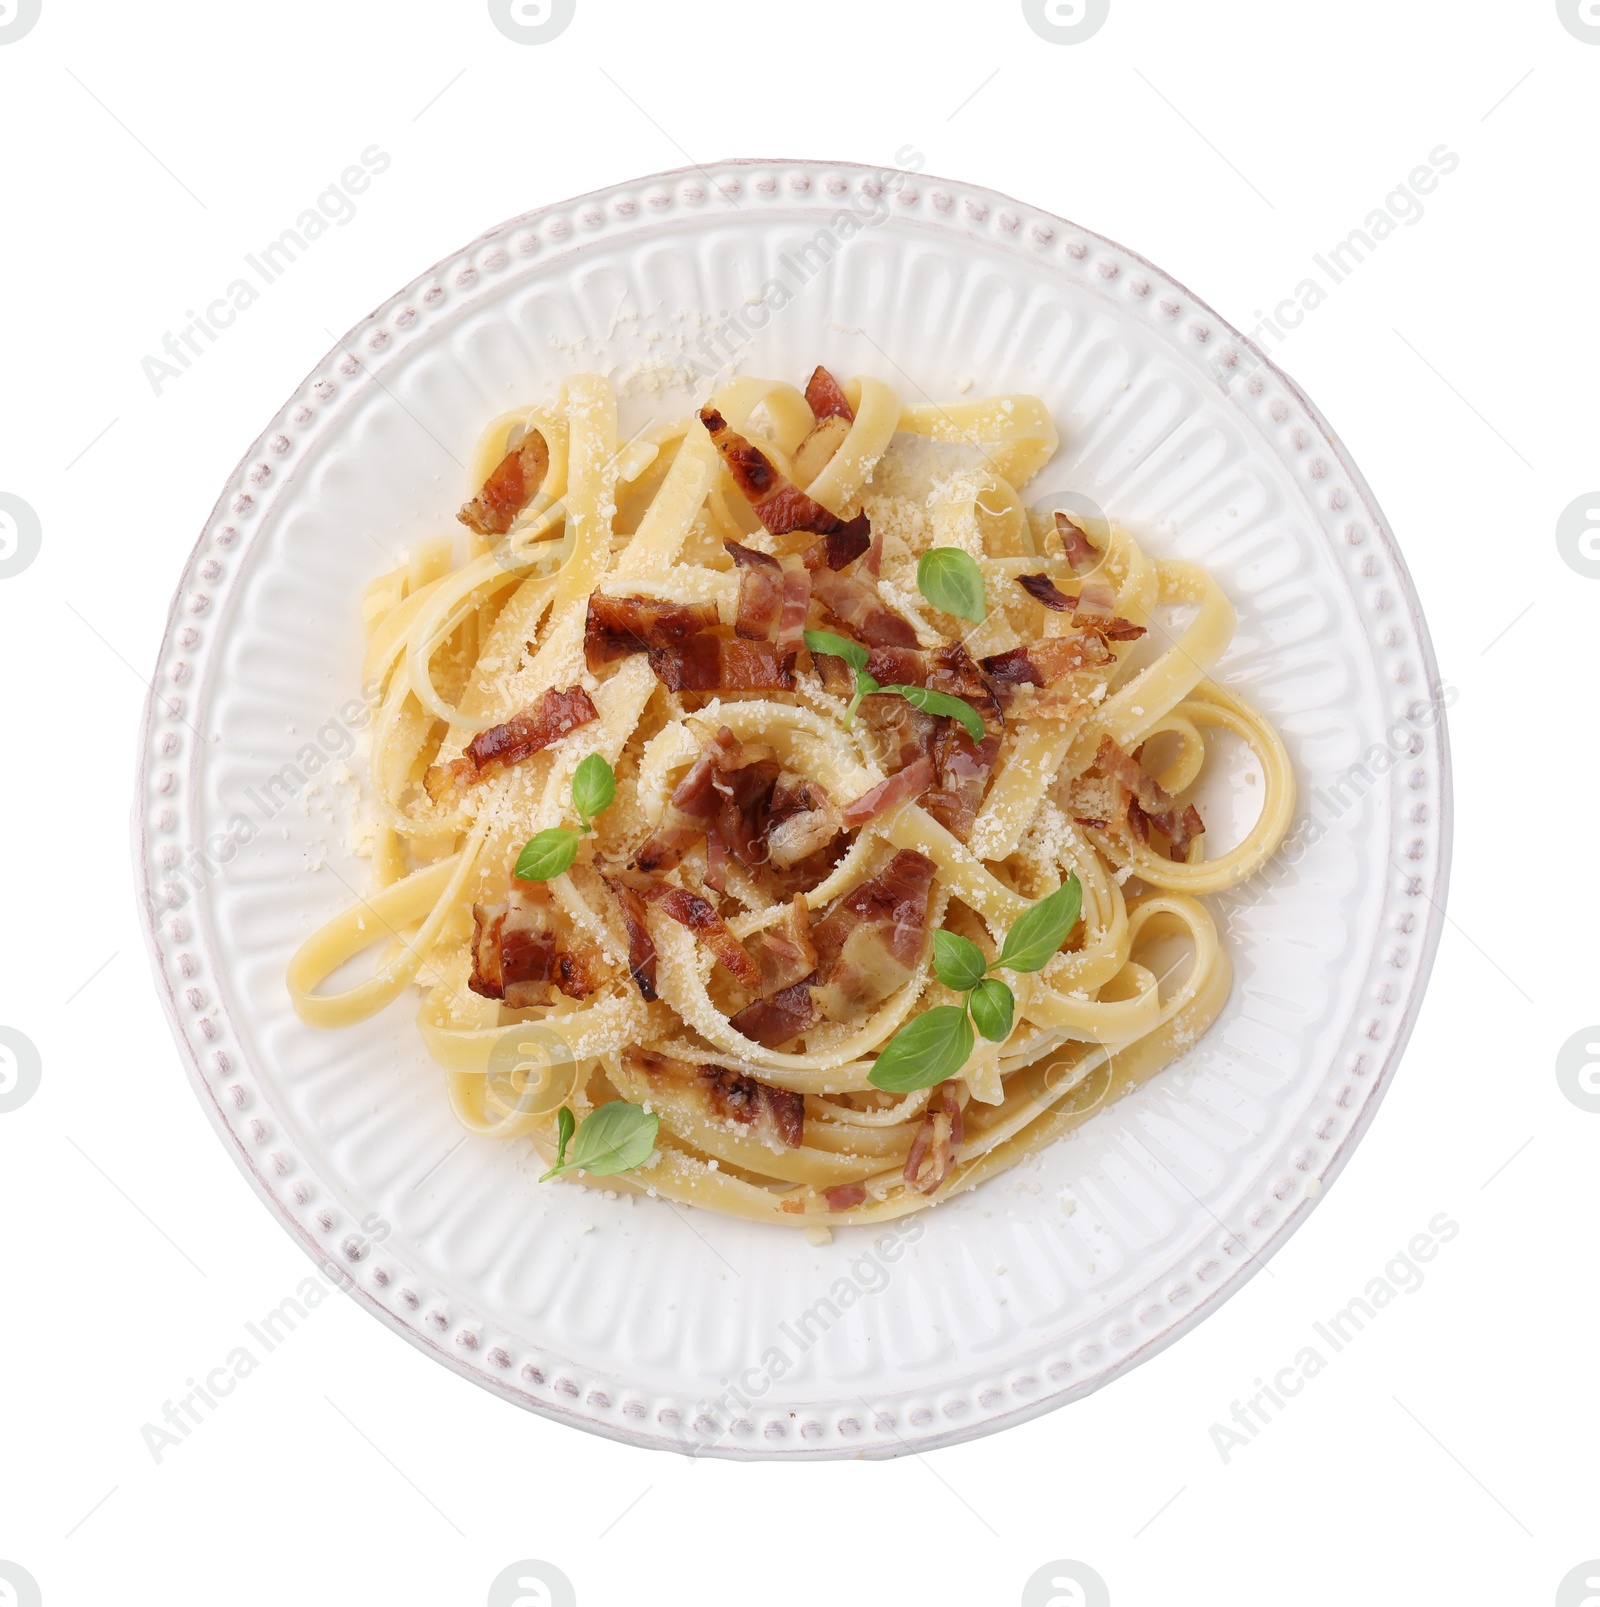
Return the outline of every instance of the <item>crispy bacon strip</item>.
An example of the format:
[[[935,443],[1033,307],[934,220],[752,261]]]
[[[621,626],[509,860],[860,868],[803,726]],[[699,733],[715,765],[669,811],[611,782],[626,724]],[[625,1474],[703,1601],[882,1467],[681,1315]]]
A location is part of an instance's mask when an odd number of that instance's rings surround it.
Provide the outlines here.
[[[964,1136],[963,1113],[954,1083],[948,1080],[939,1086],[936,1103],[931,1101],[910,1147],[903,1173],[906,1182],[919,1193],[931,1194],[947,1179],[954,1168]]]
[[[738,981],[752,990],[759,987],[761,976],[759,968],[710,903],[689,890],[663,883],[652,883],[644,892],[644,898],[691,932]]]
[[[657,999],[657,952],[646,921],[644,904],[637,891],[619,880],[603,876],[605,884],[617,901],[621,913],[628,942],[628,963],[631,976],[643,999],[651,1003]]]
[[[610,597],[596,591],[589,599],[585,625],[585,658],[591,672],[608,662],[648,649],[671,647],[718,624],[716,604],[685,604],[642,597]]]
[[[961,841],[968,840],[998,755],[1001,740],[1000,733],[989,733],[981,743],[974,744],[969,734],[955,721],[945,720],[936,741],[933,760],[936,772],[936,786],[922,798],[922,806]]]
[[[756,641],[768,640],[781,614],[784,600],[784,573],[779,563],[770,556],[731,540],[725,540],[724,545],[738,568],[739,578],[737,613],[735,632],[738,637]]]
[[[831,843],[841,830],[841,819],[826,791],[820,785],[790,771],[779,771],[768,803],[764,835],[767,862],[777,869],[787,869]]]
[[[857,715],[865,724],[880,764],[888,772],[901,770],[934,751],[940,727],[940,718],[919,710],[896,694],[872,694],[863,700]]]
[[[1071,673],[1105,667],[1116,660],[1098,632],[1086,632],[1072,636],[1049,639],[984,658],[980,665],[994,683],[1003,686],[1030,685],[1043,688]]]
[[[824,567],[836,572],[841,571],[862,554],[870,551],[872,542],[865,516],[862,516],[805,548],[801,555],[805,567],[812,572]]]
[[[912,763],[894,773],[845,806],[841,812],[841,819],[847,828],[857,827],[924,793],[935,782],[935,763],[929,755],[923,754]]]
[[[1077,598],[1061,592],[1046,574],[1017,576],[1019,583],[1038,601],[1053,611],[1072,613],[1074,625],[1093,629],[1108,640],[1135,640],[1147,633],[1146,629],[1114,615],[1115,595],[1111,588],[1095,582],[1085,582]]]
[[[883,603],[875,587],[866,582],[822,568],[813,573],[812,594],[869,646],[892,646],[916,648],[918,641],[915,629]]]
[[[810,935],[809,911],[803,895],[795,895],[780,921],[753,934],[747,944],[761,971],[760,993],[763,998],[768,998],[806,979],[816,969],[817,957]]]
[[[718,786],[719,775],[740,770],[748,764],[770,761],[772,750],[764,745],[745,745],[738,742],[729,728],[719,727],[671,794],[662,825],[636,856],[633,868],[652,873],[674,868],[699,838],[706,836],[722,812],[724,795]]]
[[[717,824],[713,834],[746,869],[754,870],[767,860],[767,851],[764,838],[768,805],[781,769],[772,756],[772,749],[763,744],[742,745],[739,766],[731,771],[719,771],[713,781],[721,801]]]
[[[716,1122],[750,1129],[752,1136],[771,1145],[797,1149],[803,1143],[805,1106],[802,1094],[770,1085],[744,1073],[711,1064],[696,1065],[647,1050],[632,1048],[624,1051],[624,1062],[632,1069],[697,1106],[703,1115]]]
[[[1059,590],[1047,574],[1041,574],[1017,576],[1018,582],[1029,594],[1046,607],[1057,612],[1072,612],[1079,599],[1068,596]]]
[[[548,689],[537,704],[523,709],[506,722],[474,735],[461,756],[445,765],[430,766],[424,777],[425,790],[437,802],[453,789],[472,784],[511,767],[567,735],[571,731],[598,718],[597,710],[586,692],[577,686],[564,690]]]
[[[1066,556],[1075,573],[1082,574],[1094,568],[1101,560],[1101,554],[1089,541],[1083,529],[1065,513],[1059,510],[1054,513],[1054,521],[1057,531],[1061,534]]]
[[[663,685],[673,692],[750,691],[792,690],[796,684],[793,673],[771,643],[723,639],[704,635],[691,637],[676,647],[650,648],[648,654],[650,666]]]
[[[1136,757],[1129,755],[1109,737],[1102,737],[1094,763],[1096,768],[1116,781],[1126,800],[1125,818],[1130,834],[1141,844],[1148,842],[1147,823],[1155,825],[1169,840],[1169,854],[1174,861],[1185,861],[1192,840],[1205,831],[1203,820],[1192,804],[1179,810],[1175,800],[1146,773]]]
[[[728,849],[721,831],[720,822],[714,822],[706,835],[706,860],[703,883],[718,893],[726,893]]]
[[[908,980],[922,955],[927,939],[928,902],[936,867],[933,862],[916,851],[902,850],[877,874],[834,901],[810,930],[822,983],[812,993],[819,1011],[834,1021],[852,1021],[860,1018]]]
[[[820,1017],[810,985],[802,981],[745,1007],[729,1019],[734,1030],[767,1048],[777,1049],[815,1024]]]
[[[548,1003],[548,989],[552,984],[565,996],[582,1000],[611,978],[611,970],[600,951],[587,941],[563,941],[552,895],[545,884],[513,881],[506,903],[473,907],[475,931],[470,989],[484,997],[500,1000],[513,1009]]]
[[[815,419],[819,422],[828,417],[839,417],[851,423],[855,417],[842,388],[828,369],[818,364],[806,386],[805,399]]]
[[[495,536],[507,533],[516,518],[539,491],[548,469],[549,453],[544,437],[538,430],[529,430],[519,445],[509,450],[489,476],[477,495],[458,511],[457,519],[480,535]]]
[[[804,635],[812,588],[810,572],[802,565],[793,563],[783,571],[781,610],[777,638],[777,648],[787,667],[792,668],[793,659],[804,645]]]
[[[974,661],[960,642],[948,643],[928,653],[905,647],[876,647],[869,653],[867,672],[880,685],[913,685],[927,688],[966,700],[988,724],[1003,728],[1005,722],[999,691],[982,666]],[[837,673],[843,662],[824,654],[818,662],[826,690],[849,692],[853,687],[853,677]],[[920,751],[930,751],[925,743]]]
[[[737,485],[766,529],[780,535],[795,531],[806,531],[825,536],[838,532],[859,531],[864,551],[870,526],[864,513],[847,522],[838,518],[788,481],[756,446],[730,428],[715,407],[703,407],[699,415]]]

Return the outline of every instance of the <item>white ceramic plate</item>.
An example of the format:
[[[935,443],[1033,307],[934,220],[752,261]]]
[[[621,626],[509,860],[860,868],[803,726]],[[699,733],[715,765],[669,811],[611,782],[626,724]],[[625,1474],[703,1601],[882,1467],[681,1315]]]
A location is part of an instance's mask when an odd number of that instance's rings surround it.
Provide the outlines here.
[[[1303,1218],[1370,1120],[1409,1033],[1439,933],[1448,848],[1448,764],[1427,632],[1399,553],[1360,475],[1306,397],[1188,291],[1135,255],[1065,221],[973,187],[837,164],[738,163],[655,176],[515,219],[444,261],[366,319],[307,379],[232,475],[176,593],[145,728],[136,840],[158,979],[198,1092],[242,1167],[291,1232],[391,1326],[461,1373],[534,1411],[636,1443],[743,1457],[884,1456],[973,1437],[1085,1394],[1172,1340],[1238,1288]],[[1034,390],[1052,407],[1064,446],[1028,494],[1071,488],[1093,497],[1152,548],[1208,564],[1239,609],[1239,630],[1220,677],[1259,704],[1283,731],[1303,783],[1302,813],[1282,862],[1222,910],[1237,977],[1226,1012],[1192,1054],[1032,1163],[887,1235],[845,1229],[824,1249],[767,1227],[537,1181],[528,1147],[461,1137],[404,1001],[360,1029],[329,1036],[298,1024],[281,980],[292,948],[365,883],[366,864],[350,854],[333,766],[353,738],[338,712],[358,696],[360,588],[417,537],[452,529],[471,445],[486,419],[598,365],[622,383],[625,427],[687,408],[700,394],[675,383],[705,336],[744,370],[802,379],[814,364],[881,376],[912,398]]]

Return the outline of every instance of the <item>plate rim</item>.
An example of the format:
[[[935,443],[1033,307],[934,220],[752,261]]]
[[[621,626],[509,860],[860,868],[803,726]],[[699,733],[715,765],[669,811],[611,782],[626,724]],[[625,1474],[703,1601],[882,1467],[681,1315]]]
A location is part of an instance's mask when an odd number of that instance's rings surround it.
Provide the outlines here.
[[[1264,1237],[1184,1310],[1164,1312],[1161,1327],[1100,1367],[995,1410],[975,1411],[962,1421],[861,1429],[860,1438],[808,1445],[801,1436],[741,1443],[725,1430],[698,1436],[689,1424],[657,1414],[660,1430],[599,1413],[590,1403],[535,1391],[485,1365],[476,1347],[453,1351],[343,1267],[278,1195],[265,1171],[265,1157],[253,1153],[202,1065],[202,1049],[184,1018],[161,929],[171,912],[157,900],[151,850],[152,778],[163,765],[151,738],[165,695],[159,675],[169,661],[201,558],[300,396],[395,304],[425,297],[422,288],[473,252],[554,217],[602,207],[628,192],[706,179],[716,188],[718,172],[762,168],[807,180],[806,193],[785,196],[788,206],[815,209],[814,182],[820,175],[846,173],[863,182],[897,173],[891,166],[837,160],[733,157],[706,165],[695,163],[622,180],[515,215],[444,255],[356,322],[304,375],[231,471],[186,558],[169,605],[138,731],[131,830],[141,928],[167,1022],[198,1100],[239,1168],[283,1229],[340,1289],[435,1361],[524,1409],[625,1445],[743,1461],[886,1458],[954,1445],[1011,1427],[1086,1396],[1164,1350],[1241,1291],[1307,1220],[1366,1133],[1391,1085],[1420,1014],[1442,935],[1452,862],[1454,820],[1451,748],[1437,660],[1417,590],[1393,531],[1364,475],[1320,409],[1290,375],[1174,275],[1106,235],[990,187],[918,171],[915,180],[1011,213],[1014,239],[1020,216],[1032,216],[1138,266],[1173,291],[1277,384],[1306,413],[1356,495],[1355,515],[1365,518],[1392,570],[1427,695],[1438,712],[1429,803],[1433,806],[1430,908],[1417,940],[1402,1005],[1387,1030],[1382,1062],[1371,1072],[1358,1111],[1313,1174],[1324,1185],[1315,1198],[1303,1192]],[[674,197],[658,219],[633,213],[620,224],[614,216],[575,241],[569,225],[559,244],[568,261],[587,244],[670,224],[682,204]],[[184,795],[193,809],[202,748],[194,744],[186,755]],[[581,1374],[584,1367],[546,1345],[540,1349],[555,1373],[563,1364]],[[913,220],[962,244],[962,230],[925,216]],[[901,1391],[872,1410],[914,1398]],[[941,1386],[928,1383],[913,1396],[940,1394]],[[355,357],[361,376],[373,377],[365,360]],[[1046,1338],[1033,1348],[1042,1358],[1051,1345]],[[208,686],[204,673],[194,683],[197,695]],[[1391,839],[1401,834],[1398,817],[1391,822]]]

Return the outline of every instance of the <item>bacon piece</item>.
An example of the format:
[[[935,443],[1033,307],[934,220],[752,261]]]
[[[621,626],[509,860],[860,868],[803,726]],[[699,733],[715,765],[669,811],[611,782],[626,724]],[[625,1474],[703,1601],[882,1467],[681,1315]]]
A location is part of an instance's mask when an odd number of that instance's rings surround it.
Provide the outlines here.
[[[856,1183],[829,1186],[821,1192],[829,1212],[835,1212],[849,1210],[865,1202],[868,1194],[864,1184]]]
[[[810,935],[809,911],[803,895],[795,895],[780,921],[753,934],[747,944],[761,971],[760,995],[767,999],[805,980],[816,969],[817,957]]]
[[[730,428],[715,407],[703,407],[699,414],[731,475],[764,527],[776,535],[802,530],[824,536],[858,528],[864,551],[869,527],[865,514],[847,522],[837,517],[792,484],[751,442]]]
[[[873,532],[863,566],[863,570],[872,577],[875,582],[880,577],[883,551],[883,538],[881,530]]]
[[[1047,574],[1019,575],[1017,581],[1029,594],[1046,607],[1057,612],[1071,612],[1076,607],[1078,599],[1062,593]]]
[[[1114,618],[1115,594],[1113,588],[1102,582],[1085,581],[1080,589],[1080,594],[1074,613],[1075,622],[1082,624],[1098,623]]]
[[[646,921],[644,903],[636,890],[619,880],[603,876],[604,883],[616,899],[621,913],[628,942],[628,961],[630,973],[643,999],[651,1003],[657,999],[657,952]]]
[[[862,701],[857,714],[865,724],[880,763],[888,773],[901,770],[934,752],[941,724],[940,717],[921,711],[897,694],[871,694]]]
[[[871,549],[872,539],[865,515],[860,515],[848,524],[805,548],[801,555],[804,566],[812,572],[825,566],[835,572],[843,570],[850,563]]]
[[[742,745],[738,768],[717,771],[713,784],[721,799],[717,824],[713,834],[742,865],[753,871],[767,859],[767,852],[764,840],[767,806],[780,772],[780,766],[771,758],[772,750],[764,745]]]
[[[673,692],[746,691],[792,690],[796,684],[793,674],[771,643],[730,640],[704,635],[691,637],[676,647],[649,648],[648,655],[650,666],[663,685]]]
[[[834,901],[810,930],[822,983],[812,993],[820,1013],[835,1021],[855,1021],[910,979],[927,943],[927,910],[936,865],[916,851],[902,850],[877,874]]]
[[[502,535],[508,532],[516,518],[538,493],[548,469],[549,457],[547,444],[539,430],[529,429],[518,446],[511,448],[491,473],[477,495],[458,511],[457,519],[482,536]]]
[[[683,604],[643,597],[610,597],[596,591],[589,599],[585,627],[585,658],[591,671],[613,660],[653,648],[671,647],[717,625],[719,616],[716,604]]]
[[[928,672],[928,657],[914,647],[896,646],[873,647],[869,654],[867,673],[881,685],[924,685]]]
[[[598,718],[594,703],[580,686],[563,690],[547,689],[537,704],[524,708],[506,722],[474,735],[461,756],[445,765],[430,766],[424,777],[425,790],[437,803],[451,790],[470,785],[507,769],[567,735],[571,731]]]
[[[987,724],[1005,725],[997,689],[959,641],[938,647],[931,656],[924,683],[929,689],[962,698],[974,707]]]
[[[927,653],[903,646],[874,647],[870,652],[865,672],[882,686],[907,685],[923,687],[966,700],[986,722],[1004,727],[1004,719],[999,692],[982,666],[975,662],[962,644],[954,641]],[[831,676],[842,690],[853,690],[853,676],[848,687],[830,671],[823,674],[825,690],[836,690],[829,682]],[[863,703],[872,702],[872,694]]]
[[[803,565],[793,564],[783,570],[782,597],[776,648],[788,667],[792,669],[792,661],[804,645],[804,635],[812,588],[811,574]]]
[[[724,795],[718,787],[718,775],[771,759],[772,750],[764,745],[745,745],[738,742],[729,728],[723,725],[714,733],[672,793],[661,827],[637,854],[633,868],[653,873],[675,867],[699,838],[706,836],[721,814]]]
[[[748,1128],[752,1136],[775,1147],[797,1148],[803,1143],[805,1104],[801,1094],[765,1083],[747,1074],[711,1064],[696,1065],[647,1050],[631,1048],[623,1052],[625,1065],[698,1108],[703,1116],[720,1124]]]
[[[1147,633],[1146,629],[1114,614],[1115,594],[1110,587],[1094,582],[1085,582],[1077,598],[1061,592],[1045,574],[1018,576],[1018,581],[1034,598],[1053,611],[1073,613],[1073,624],[1091,629],[1107,639],[1120,641],[1135,640]]]
[[[1169,840],[1169,854],[1174,861],[1185,861],[1192,840],[1205,831],[1203,820],[1192,804],[1179,810],[1175,800],[1146,773],[1136,757],[1129,755],[1109,737],[1102,737],[1094,762],[1095,768],[1115,780],[1126,799],[1125,818],[1129,833],[1142,845],[1148,842],[1148,824],[1154,824]]]
[[[831,843],[841,829],[840,817],[826,791],[820,785],[792,772],[784,770],[777,775],[767,807],[764,835],[767,862],[777,869],[787,869]]]
[[[1091,631],[1067,637],[1053,638],[984,658],[980,666],[993,682],[1002,686],[1029,685],[1040,687],[1048,685],[1068,674],[1100,668],[1116,661],[1100,633]]]
[[[709,902],[687,889],[663,883],[652,883],[642,894],[647,902],[657,905],[669,917],[687,929],[746,987],[756,989],[760,984],[760,969]]]
[[[814,572],[812,586],[814,596],[870,646],[894,646],[916,648],[918,641],[915,628],[886,606],[873,585],[823,568]]]
[[[1194,838],[1204,833],[1204,823],[1197,809],[1192,805],[1187,805],[1180,814],[1175,808],[1152,818],[1153,822],[1169,839],[1169,852],[1171,859],[1177,862],[1187,862],[1189,848]]]
[[[936,1109],[933,1100],[924,1116],[909,1150],[903,1173],[906,1182],[920,1194],[931,1194],[947,1179],[954,1168],[964,1136],[964,1123],[962,1109],[953,1081],[948,1080],[939,1086]]]
[[[934,757],[937,785],[922,798],[922,806],[962,842],[968,840],[998,755],[1001,739],[999,733],[988,734],[981,743],[975,744],[966,730],[953,720],[945,720],[936,742]]]
[[[1062,537],[1066,558],[1076,574],[1083,574],[1096,567],[1101,560],[1101,554],[1089,541],[1083,529],[1065,513],[1059,510],[1054,513],[1054,524]]]
[[[777,1049],[815,1024],[819,1016],[811,987],[802,981],[745,1007],[729,1019],[734,1030],[767,1048]]]
[[[590,996],[613,974],[599,950],[585,940],[563,941],[553,897],[545,884],[513,881],[505,904],[474,906],[473,966],[468,988],[484,997],[501,1000],[508,1008],[523,1008],[548,1003],[550,985],[574,1000]]]
[[[935,765],[932,758],[924,754],[906,767],[897,771],[845,806],[841,812],[841,819],[847,828],[857,827],[924,793],[935,781]]]
[[[714,823],[706,835],[706,864],[703,883],[718,893],[725,893],[728,855],[727,848],[720,829],[720,823]]]
[[[806,386],[805,399],[815,419],[819,422],[828,417],[839,417],[851,423],[855,417],[842,388],[831,372],[819,364],[814,370]]]
[[[778,621],[784,603],[784,573],[779,563],[770,556],[731,540],[723,542],[739,571],[738,605],[735,632],[741,638],[763,642],[771,637],[774,624]]]

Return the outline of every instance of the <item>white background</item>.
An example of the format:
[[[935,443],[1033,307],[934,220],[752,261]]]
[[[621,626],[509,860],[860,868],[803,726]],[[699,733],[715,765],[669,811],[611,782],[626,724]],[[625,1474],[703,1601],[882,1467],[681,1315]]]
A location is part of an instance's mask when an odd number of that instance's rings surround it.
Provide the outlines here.
[[[1556,4],[1119,0],[1094,38],[1067,46],[1037,37],[1016,1],[707,6],[584,0],[561,38],[531,48],[501,36],[482,3],[147,7],[45,0],[37,27],[0,50],[0,484],[37,510],[44,536],[38,560],[0,584],[0,667],[8,703],[0,1021],[38,1045],[43,1086],[0,1124],[0,1557],[30,1571],[46,1602],[480,1602],[508,1563],[543,1558],[570,1577],[579,1602],[1016,1602],[1041,1564],[1075,1558],[1102,1574],[1114,1603],[1556,1602],[1563,1576],[1600,1552],[1594,1216],[1600,1120],[1561,1094],[1556,1052],[1600,1013],[1590,907],[1596,897],[1594,645],[1600,585],[1560,559],[1557,516],[1596,485],[1596,102],[1600,48],[1563,27]],[[743,1466],[634,1451],[525,1415],[443,1370],[342,1298],[331,1298],[159,1466],[140,1432],[311,1270],[239,1175],[192,1096],[149,981],[126,843],[136,727],[172,584],[227,472],[334,336],[444,253],[512,214],[645,172],[734,155],[835,157],[888,166],[909,143],[933,174],[990,185],[1130,244],[1248,331],[1442,143],[1461,165],[1274,353],[1332,420],[1388,513],[1419,587],[1453,705],[1457,830],[1449,929],[1408,1057],[1367,1138],[1308,1224],[1240,1295],[1172,1349],[1087,1401],[974,1445],[881,1465]],[[159,397],[139,364],[375,142],[394,157],[349,224],[333,229]],[[1226,1464],[1209,1433],[1442,1211],[1461,1229],[1405,1294]]]

